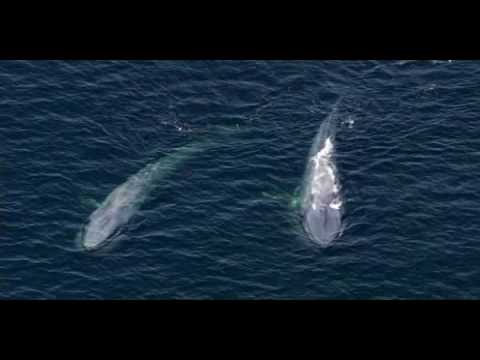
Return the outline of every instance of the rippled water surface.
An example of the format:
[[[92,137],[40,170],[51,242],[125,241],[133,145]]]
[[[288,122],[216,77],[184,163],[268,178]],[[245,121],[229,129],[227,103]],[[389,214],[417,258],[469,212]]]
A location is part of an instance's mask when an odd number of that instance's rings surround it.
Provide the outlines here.
[[[480,205],[479,201],[480,167],[480,61],[417,61],[0,61],[0,299],[249,299],[480,298]],[[340,106],[335,155],[344,204],[344,233],[328,247],[319,247],[304,234],[297,211],[290,205],[301,183],[313,138],[339,98],[343,99]],[[179,147],[202,143],[203,149],[175,164],[174,170],[154,180],[146,198],[116,239],[97,251],[86,251],[81,245],[81,234],[91,215],[113,190],[151,163],[174,157]]]

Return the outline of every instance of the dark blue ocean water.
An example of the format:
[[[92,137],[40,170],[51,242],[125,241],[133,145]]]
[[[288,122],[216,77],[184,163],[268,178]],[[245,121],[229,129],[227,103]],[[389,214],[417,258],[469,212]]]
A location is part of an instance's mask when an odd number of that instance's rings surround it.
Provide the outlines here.
[[[0,299],[385,299],[480,298],[480,123],[480,61],[0,61]],[[345,203],[344,234],[327,248],[320,247],[306,237],[287,198],[300,187],[310,147],[318,129],[340,96],[342,100],[336,144],[336,160]],[[174,153],[175,148],[203,141],[217,144],[194,156],[160,181],[123,232],[123,238],[96,252],[86,252],[79,244],[78,235],[97,206],[120,184],[147,165]],[[238,129],[227,134],[216,134],[218,125]]]

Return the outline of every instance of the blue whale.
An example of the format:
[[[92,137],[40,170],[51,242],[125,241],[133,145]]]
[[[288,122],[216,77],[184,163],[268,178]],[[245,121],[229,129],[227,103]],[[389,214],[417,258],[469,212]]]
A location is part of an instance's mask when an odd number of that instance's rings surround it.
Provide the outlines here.
[[[183,163],[192,157],[192,156],[203,149],[199,144],[193,144],[181,148],[172,154],[161,159],[155,163],[148,165],[112,191],[100,206],[91,215],[88,223],[82,231],[82,245],[87,250],[95,250],[112,240],[117,236],[121,228],[126,225],[137,212],[153,188],[155,183],[172,173]]]
[[[336,166],[334,161],[335,149],[335,138],[337,114],[337,104],[333,111],[322,124],[315,138],[312,146],[310,152],[306,170],[303,181],[301,193],[301,209],[303,217],[303,226],[306,232],[312,240],[321,245],[326,246],[340,236],[342,231],[342,224],[343,202],[341,195],[341,187],[338,179]]]

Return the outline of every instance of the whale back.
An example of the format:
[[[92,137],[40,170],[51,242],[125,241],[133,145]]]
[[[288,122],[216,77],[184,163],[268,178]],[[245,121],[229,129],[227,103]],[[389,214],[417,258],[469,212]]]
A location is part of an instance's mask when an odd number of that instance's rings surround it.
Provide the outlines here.
[[[340,192],[340,188],[335,161],[335,140],[338,115],[338,101],[329,115],[322,123],[314,139],[309,155],[301,191],[301,204],[304,228],[311,239],[322,245],[327,245],[333,241],[341,232],[342,220],[342,201]]]
[[[121,227],[127,224],[129,220],[133,217],[145,200],[156,182],[164,178],[172,173],[185,161],[189,159],[195,154],[204,148],[198,143],[194,143],[177,149],[170,155],[164,157],[158,161],[148,165],[135,174],[131,176],[122,184],[112,191],[98,209],[93,212],[89,218],[89,222],[85,228],[83,238],[83,246],[87,249],[95,249],[112,238]]]

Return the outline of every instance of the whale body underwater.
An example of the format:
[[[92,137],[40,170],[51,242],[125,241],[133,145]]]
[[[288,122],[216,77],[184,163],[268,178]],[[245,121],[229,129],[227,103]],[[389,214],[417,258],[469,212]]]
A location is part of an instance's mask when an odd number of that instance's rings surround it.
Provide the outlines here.
[[[337,110],[337,104],[334,109],[320,127],[311,148],[301,190],[301,209],[303,220],[303,226],[310,239],[322,246],[327,246],[342,234],[342,223],[343,203],[340,190],[341,190],[335,163],[335,142],[336,124],[338,115]]]
[[[171,155],[165,157],[154,163],[148,165],[112,191],[100,206],[91,215],[88,223],[82,231],[81,235],[81,244],[87,250],[95,250],[114,239],[123,226],[127,224],[130,220],[137,212],[146,199],[156,182],[167,176],[173,172],[183,163],[192,157],[192,156],[203,149],[199,144],[192,144],[178,149]]]
[[[335,162],[335,138],[337,114],[337,106],[319,128],[311,148],[300,192],[300,207],[303,220],[303,226],[310,239],[322,246],[326,246],[340,236],[342,231],[342,223],[343,205]],[[164,157],[155,163],[151,163],[129,178],[111,192],[100,206],[90,215],[88,223],[84,226],[79,235],[82,247],[87,250],[95,250],[115,239],[122,229],[138,211],[157,182],[174,172],[186,161],[205,148],[204,143],[194,143],[178,149],[170,155]]]

